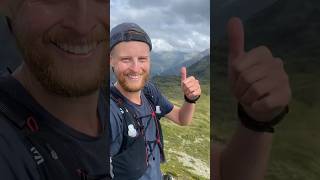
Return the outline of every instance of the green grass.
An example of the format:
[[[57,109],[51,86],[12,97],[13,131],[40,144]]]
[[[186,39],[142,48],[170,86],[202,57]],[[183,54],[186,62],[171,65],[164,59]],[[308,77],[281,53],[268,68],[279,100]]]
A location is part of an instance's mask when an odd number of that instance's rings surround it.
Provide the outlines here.
[[[276,127],[276,131],[274,135],[273,144],[266,180],[299,180],[303,179],[314,180],[318,180],[320,176],[320,145],[319,141],[320,137],[320,122],[319,120],[320,114],[319,110],[320,106],[311,106],[295,100],[290,105],[290,112],[284,120]],[[214,118],[215,124],[213,130],[212,137],[215,143],[225,144],[229,140],[235,129],[238,123],[237,121],[233,120],[234,115],[231,113],[224,113],[220,112],[219,116],[226,116],[220,119]],[[235,106],[228,107],[231,111],[235,113]],[[223,106],[225,107],[227,110],[227,106]]]
[[[209,90],[208,89],[209,86],[204,83],[202,88],[204,92],[196,105],[196,111],[194,115],[193,121],[190,126],[183,126],[183,127],[176,125],[164,117],[161,122],[163,130],[165,145],[165,151],[167,162],[161,166],[162,172],[174,175],[176,179],[197,179],[201,180],[208,179],[198,173],[195,173],[196,170],[183,163],[181,159],[191,157],[185,161],[191,162],[189,164],[197,165],[195,161],[200,161],[207,169],[211,166],[209,161],[210,153],[210,119],[209,121],[210,113],[210,97],[208,94]],[[179,77],[171,77],[163,78],[164,77],[155,80],[162,93],[172,102],[177,106],[181,106],[183,102],[183,96],[180,88]]]
[[[320,106],[314,107],[307,106],[305,103],[294,101],[291,105],[290,113],[277,129],[274,139],[269,169],[267,176],[267,180],[298,180],[303,179],[314,180],[318,180],[320,176],[320,142],[319,144],[320,135],[319,131],[320,123],[319,119],[320,115],[319,110]]]

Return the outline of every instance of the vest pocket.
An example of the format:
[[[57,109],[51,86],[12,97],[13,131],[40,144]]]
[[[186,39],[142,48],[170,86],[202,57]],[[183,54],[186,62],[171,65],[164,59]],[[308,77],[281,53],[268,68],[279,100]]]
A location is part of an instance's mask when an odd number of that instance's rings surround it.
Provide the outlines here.
[[[115,180],[136,180],[143,175],[147,168],[147,154],[145,145],[144,136],[139,135],[136,139],[131,145],[131,146],[127,148],[123,151],[116,155],[112,157],[112,165],[114,177]]]

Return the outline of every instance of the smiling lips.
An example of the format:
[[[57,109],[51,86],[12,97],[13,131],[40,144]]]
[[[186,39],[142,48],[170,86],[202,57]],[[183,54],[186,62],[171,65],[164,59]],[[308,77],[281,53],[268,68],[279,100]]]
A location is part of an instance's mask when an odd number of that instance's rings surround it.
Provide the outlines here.
[[[77,43],[59,42],[52,41],[50,42],[61,50],[65,52],[70,53],[76,55],[86,55],[88,54],[96,48],[99,44],[103,42],[103,40],[99,40],[101,41],[94,41],[82,43]]]
[[[134,74],[130,74],[126,76],[129,77],[130,80],[135,80],[135,81],[140,79],[141,75]]]

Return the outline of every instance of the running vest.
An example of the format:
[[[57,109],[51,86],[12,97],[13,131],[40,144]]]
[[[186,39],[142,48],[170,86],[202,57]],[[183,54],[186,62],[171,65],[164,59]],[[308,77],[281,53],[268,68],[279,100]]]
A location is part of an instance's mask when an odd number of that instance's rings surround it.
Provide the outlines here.
[[[24,106],[10,99],[5,92],[2,92],[0,87],[0,118],[9,122],[16,131],[20,137],[36,163],[41,180],[107,180],[111,179],[109,172],[109,163],[106,163],[106,173],[104,174],[93,176],[87,173],[78,157],[74,156],[76,150],[63,146],[59,140],[60,134],[53,131],[49,133],[45,131],[43,131],[30,111]],[[108,150],[111,142],[107,142]]]
[[[165,162],[164,152],[163,148],[163,137],[160,122],[160,116],[156,114],[156,107],[157,103],[154,97],[151,93],[149,88],[145,87],[142,92],[145,96],[149,102],[150,106],[150,118],[145,127],[142,122],[142,118],[147,116],[139,117],[135,109],[125,103],[125,99],[116,88],[115,86],[110,86],[110,97],[115,101],[121,112],[123,116],[122,126],[123,128],[122,134],[123,136],[123,140],[119,151],[116,155],[112,157],[111,169],[111,173],[115,180],[136,180],[140,178],[145,172],[148,167],[148,162],[149,156],[147,152],[147,146],[151,147],[151,151],[152,151],[158,146],[160,150],[160,158],[161,162]],[[155,121],[156,129],[156,141],[146,141],[145,132],[149,125],[152,120]]]

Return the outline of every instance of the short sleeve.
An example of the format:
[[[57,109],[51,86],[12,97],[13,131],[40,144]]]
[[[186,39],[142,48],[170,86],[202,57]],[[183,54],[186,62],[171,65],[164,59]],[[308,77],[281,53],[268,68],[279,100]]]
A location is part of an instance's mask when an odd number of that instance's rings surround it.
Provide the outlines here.
[[[174,106],[160,91],[153,83],[149,82],[148,82],[145,87],[150,94],[154,97],[155,101],[155,106],[159,106],[158,107],[160,111],[160,116],[163,117],[167,114],[171,112]]]

